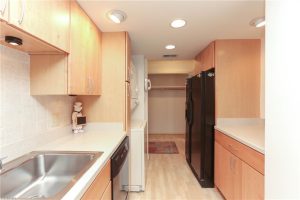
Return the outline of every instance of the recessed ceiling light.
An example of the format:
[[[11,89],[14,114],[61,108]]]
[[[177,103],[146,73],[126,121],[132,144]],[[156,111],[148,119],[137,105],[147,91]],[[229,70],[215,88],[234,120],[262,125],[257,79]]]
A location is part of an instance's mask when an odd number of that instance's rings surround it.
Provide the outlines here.
[[[254,19],[250,21],[250,25],[253,26],[257,27],[257,28],[265,26],[266,22],[264,17],[260,17],[258,18],[254,18]]]
[[[112,10],[108,12],[107,15],[108,18],[115,23],[120,23],[124,21],[125,21],[126,17],[127,17],[125,13],[123,11],[117,10]]]
[[[170,45],[166,45],[165,48],[169,50],[174,49],[175,49],[175,45],[169,44]]]
[[[22,39],[12,36],[5,36],[5,42],[6,42],[14,46],[18,46],[23,44],[23,43]]]
[[[185,26],[186,25],[186,21],[182,19],[175,19],[177,20],[173,20],[171,23],[171,27],[176,28],[180,28]]]

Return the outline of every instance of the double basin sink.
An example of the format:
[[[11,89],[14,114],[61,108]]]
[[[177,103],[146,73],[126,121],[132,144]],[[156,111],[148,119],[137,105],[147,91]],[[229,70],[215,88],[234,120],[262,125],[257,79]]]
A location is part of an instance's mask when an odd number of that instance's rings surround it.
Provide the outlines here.
[[[61,151],[50,151],[44,152],[32,152],[14,160],[4,165],[0,175],[0,199],[13,199],[18,198],[25,199],[32,199],[36,198],[41,199],[61,199],[72,187],[80,178],[94,163],[97,159],[101,156],[102,152],[93,152]]]

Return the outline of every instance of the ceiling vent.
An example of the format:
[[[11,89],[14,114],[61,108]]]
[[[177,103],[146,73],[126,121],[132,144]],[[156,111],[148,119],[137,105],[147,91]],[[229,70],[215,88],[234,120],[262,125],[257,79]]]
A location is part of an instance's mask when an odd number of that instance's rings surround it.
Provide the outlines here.
[[[175,54],[167,54],[162,56],[165,58],[174,58],[178,56]]]

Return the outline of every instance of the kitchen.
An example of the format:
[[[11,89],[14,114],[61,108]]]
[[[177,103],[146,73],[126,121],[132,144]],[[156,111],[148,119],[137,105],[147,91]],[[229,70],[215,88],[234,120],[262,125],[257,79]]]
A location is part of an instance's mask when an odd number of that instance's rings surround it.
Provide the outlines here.
[[[71,184],[67,181],[76,170],[67,168],[56,171],[66,182],[67,187],[57,187],[57,199],[118,199],[112,189],[120,176],[113,176],[115,167],[121,164],[110,158],[117,158],[116,153],[127,153],[129,147],[128,159],[123,161],[128,164],[128,169],[122,168],[130,178],[124,190],[146,190],[138,193],[130,192],[129,199],[204,199],[235,198],[230,191],[238,185],[240,180],[223,177],[215,171],[214,188],[205,189],[201,187],[185,160],[184,137],[174,139],[179,150],[179,155],[162,155],[150,154],[148,160],[147,145],[152,133],[177,133],[177,125],[165,127],[155,119],[155,110],[150,106],[157,106],[152,98],[184,94],[183,83],[159,87],[162,80],[167,80],[171,71],[172,77],[182,74],[191,77],[215,66],[216,100],[216,116],[215,151],[222,149],[222,158],[237,156],[236,161],[230,161],[229,169],[234,165],[249,166],[263,176],[263,199],[300,199],[299,189],[299,135],[290,124],[297,124],[300,110],[298,88],[297,47],[300,43],[299,39],[298,14],[299,5],[298,1],[268,1],[254,2],[251,8],[251,1],[213,3],[207,2],[135,2],[67,1],[33,1],[1,0],[1,91],[1,116],[0,120],[1,136],[1,158],[5,157],[1,171],[1,198],[8,186],[10,191],[17,189],[18,183],[3,182],[6,172],[14,163],[10,161],[34,151],[44,152],[35,157],[46,160],[53,155],[53,151],[60,151],[56,158],[65,162],[77,163],[80,157],[89,157],[86,171],[79,176],[83,169],[77,169],[77,181]],[[265,119],[263,150],[245,142],[235,143],[241,139],[241,134],[229,137],[221,132],[232,132],[232,121],[223,121],[226,117],[244,124],[243,118]],[[253,45],[260,53],[244,53],[252,50],[243,42],[228,55],[222,58],[219,53],[230,51],[224,39],[258,39],[261,45]],[[222,26],[217,26],[195,11],[203,6],[215,18],[214,23],[233,17],[239,16],[244,25],[235,21],[228,21]],[[178,132],[185,133],[184,105],[181,99]],[[214,31],[210,37],[198,44],[194,38],[206,37],[202,30],[195,32],[199,26],[209,28]],[[266,26],[258,29],[249,25],[250,20],[263,16],[266,20]],[[126,21],[115,24],[107,18],[106,13],[114,9],[124,11],[116,14],[118,20]],[[183,28],[173,29],[169,24],[176,18],[186,19],[187,23]],[[86,124],[83,133],[72,134],[71,116],[74,111],[77,116],[74,130],[81,130],[82,124]],[[239,197],[254,188],[242,183],[242,188],[234,189],[233,193]],[[264,155],[264,162],[258,164],[246,155],[252,155],[252,150]],[[209,64],[208,68],[201,64],[207,54],[202,52],[213,52],[214,64]],[[223,64],[228,57],[237,59],[232,68],[226,70]],[[144,78],[148,77],[153,80],[152,89],[148,92],[144,88]],[[29,191],[24,191],[18,194],[21,198],[27,193],[29,197],[42,198],[45,194],[34,194]],[[252,37],[245,35],[238,38],[239,31],[243,27],[256,36]],[[178,63],[181,59],[188,61],[178,66],[163,64],[173,61]],[[168,192],[176,190],[172,181],[176,181],[180,189],[169,197]],[[177,58],[162,59],[163,54],[178,54]],[[176,43],[176,49],[165,50],[164,45]],[[216,159],[214,171],[220,166],[225,169],[224,161],[220,165]],[[133,182],[137,180],[144,186],[136,189]],[[137,82],[138,91],[135,95],[131,87]],[[139,157],[134,153],[146,149],[146,153]],[[241,64],[248,67],[246,71],[239,71]],[[164,176],[167,180],[156,177],[156,172]],[[175,13],[186,7],[189,12]],[[148,29],[141,35],[136,35],[141,29]],[[73,105],[76,101],[84,104],[77,104],[78,112]],[[162,116],[175,114],[162,111]],[[137,170],[146,173],[137,177]],[[156,64],[156,60],[164,61],[162,65]],[[164,168],[161,166],[170,166],[173,171]],[[154,17],[152,9],[159,11]],[[234,180],[223,184],[221,180]],[[171,179],[169,174],[176,175],[175,179]],[[240,60],[239,54],[247,55]],[[282,75],[283,71],[287,71],[288,76]],[[173,162],[168,165],[163,159]],[[229,9],[237,9],[236,14]],[[138,97],[132,102],[132,96]],[[123,139],[129,135],[129,141]],[[94,152],[102,152],[101,156]],[[232,64],[227,59],[227,65]],[[252,178],[253,173],[247,173]],[[239,154],[236,150],[244,152]],[[30,165],[26,170],[30,171]]]

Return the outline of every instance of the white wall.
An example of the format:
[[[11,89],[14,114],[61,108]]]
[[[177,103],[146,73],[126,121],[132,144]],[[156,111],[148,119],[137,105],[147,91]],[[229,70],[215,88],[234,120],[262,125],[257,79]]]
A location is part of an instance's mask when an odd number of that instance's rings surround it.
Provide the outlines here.
[[[0,156],[7,155],[10,159],[14,156],[21,155],[32,150],[37,146],[44,142],[48,142],[47,132],[66,126],[70,124],[70,117],[72,110],[72,106],[74,98],[66,96],[42,96],[36,97],[30,96],[30,57],[28,54],[0,45],[0,66],[0,87],[1,85],[0,94],[0,150],[1,148]],[[70,129],[67,133],[71,133]],[[54,138],[52,134],[50,138]]]
[[[266,121],[265,146],[265,195],[266,199],[300,199],[300,132],[298,126],[300,122],[300,65],[299,58],[300,36],[300,1],[296,0],[279,0],[275,1],[266,1],[266,72],[266,104],[265,117]]]
[[[185,106],[186,94],[185,90],[162,90],[152,89],[149,93],[149,98],[148,96],[149,104],[149,133],[183,134],[185,133],[185,126],[186,128],[185,119]],[[152,83],[152,86],[184,86],[187,75],[148,75]]]
[[[153,60],[148,62],[148,73],[151,74],[191,74],[194,72],[195,64],[195,60]]]

